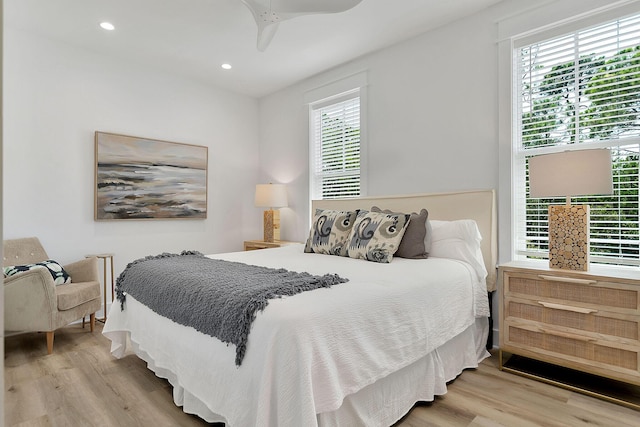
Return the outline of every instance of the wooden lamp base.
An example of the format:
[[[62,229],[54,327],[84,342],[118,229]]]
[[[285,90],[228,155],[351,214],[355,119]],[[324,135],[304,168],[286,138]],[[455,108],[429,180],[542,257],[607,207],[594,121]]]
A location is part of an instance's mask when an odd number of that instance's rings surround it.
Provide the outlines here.
[[[550,268],[567,269],[581,271],[588,271],[589,267],[589,253],[590,249],[589,238],[589,215],[590,213],[588,205],[552,205],[548,207],[549,237],[549,262]]]
[[[280,241],[280,214],[279,210],[269,209],[264,211],[263,223],[264,233],[264,241],[269,242]]]

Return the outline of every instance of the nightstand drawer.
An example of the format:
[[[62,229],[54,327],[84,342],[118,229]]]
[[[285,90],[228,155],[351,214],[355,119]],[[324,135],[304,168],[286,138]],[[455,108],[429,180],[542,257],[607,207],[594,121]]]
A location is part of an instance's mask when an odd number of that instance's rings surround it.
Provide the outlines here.
[[[620,372],[620,369],[629,370],[628,374],[637,384],[640,379],[640,368],[638,364],[640,347],[636,346],[612,346],[606,341],[601,341],[582,335],[566,333],[550,328],[538,328],[527,325],[510,325],[504,330],[508,333],[504,342],[510,346],[532,351],[562,358],[569,358],[575,362],[582,363],[592,371],[596,372],[600,369],[610,369]]]
[[[505,320],[509,322],[518,319],[537,323],[544,327],[544,325],[553,325],[567,331],[573,330],[578,333],[585,332],[594,337],[605,337],[624,343],[634,343],[640,346],[640,317],[608,312],[593,308],[586,309],[582,307],[572,305],[552,303],[540,300],[534,301],[506,298],[504,308]]]
[[[551,301],[561,301],[565,304],[596,308],[600,310],[613,310],[617,311],[621,309],[636,314],[640,313],[639,307],[640,291],[637,286],[627,286],[594,280],[581,279],[543,274],[521,274],[511,275],[506,273],[504,296],[520,296],[524,298],[541,299]]]

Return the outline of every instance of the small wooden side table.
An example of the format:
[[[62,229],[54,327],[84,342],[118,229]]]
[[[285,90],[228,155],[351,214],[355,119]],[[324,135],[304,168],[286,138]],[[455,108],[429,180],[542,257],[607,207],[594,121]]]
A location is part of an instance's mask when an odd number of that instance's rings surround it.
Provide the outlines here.
[[[249,240],[244,242],[244,251],[256,250],[261,249],[276,248],[287,245],[295,243],[295,242],[276,240],[273,242],[266,242],[262,240]]]
[[[86,255],[86,258],[95,257],[103,260],[103,289],[104,303],[103,307],[104,313],[104,317],[101,319],[97,319],[104,323],[107,319],[107,260],[110,265],[111,294],[111,300],[113,303],[114,297],[114,276],[113,253],[103,253],[101,254],[92,254]]]

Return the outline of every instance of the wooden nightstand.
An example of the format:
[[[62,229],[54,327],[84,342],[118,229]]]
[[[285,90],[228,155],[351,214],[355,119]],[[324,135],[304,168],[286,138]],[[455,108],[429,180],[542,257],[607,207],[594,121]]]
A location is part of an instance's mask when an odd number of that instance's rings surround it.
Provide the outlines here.
[[[244,241],[244,250],[247,251],[260,249],[275,248],[295,243],[297,242],[283,241],[279,240],[272,242],[266,242],[262,240],[251,240],[247,241]]]
[[[509,372],[513,372],[638,409],[640,404],[567,384],[548,377],[544,378],[511,366],[503,353],[519,356],[633,385],[640,386],[640,273],[636,270],[593,265],[588,272],[550,269],[546,261],[509,262],[499,267],[500,322],[499,368]]]

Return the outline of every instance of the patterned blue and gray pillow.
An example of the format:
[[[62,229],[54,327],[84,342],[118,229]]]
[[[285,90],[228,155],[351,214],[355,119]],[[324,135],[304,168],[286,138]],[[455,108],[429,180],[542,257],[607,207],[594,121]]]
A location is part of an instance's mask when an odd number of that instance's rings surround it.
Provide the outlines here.
[[[304,252],[342,256],[346,256],[347,250],[347,242],[358,211],[341,211],[317,209],[314,215],[313,221],[308,239],[305,246]]]
[[[391,262],[394,254],[398,249],[403,236],[410,221],[411,215],[407,214],[389,214],[360,210],[358,213],[349,237],[347,249],[347,256],[353,258],[382,263],[387,263]]]
[[[47,260],[41,262],[24,265],[8,266],[3,268],[4,276],[7,277],[37,268],[46,268],[50,273],[56,285],[71,283],[71,278],[61,265],[55,261],[51,260]]]

